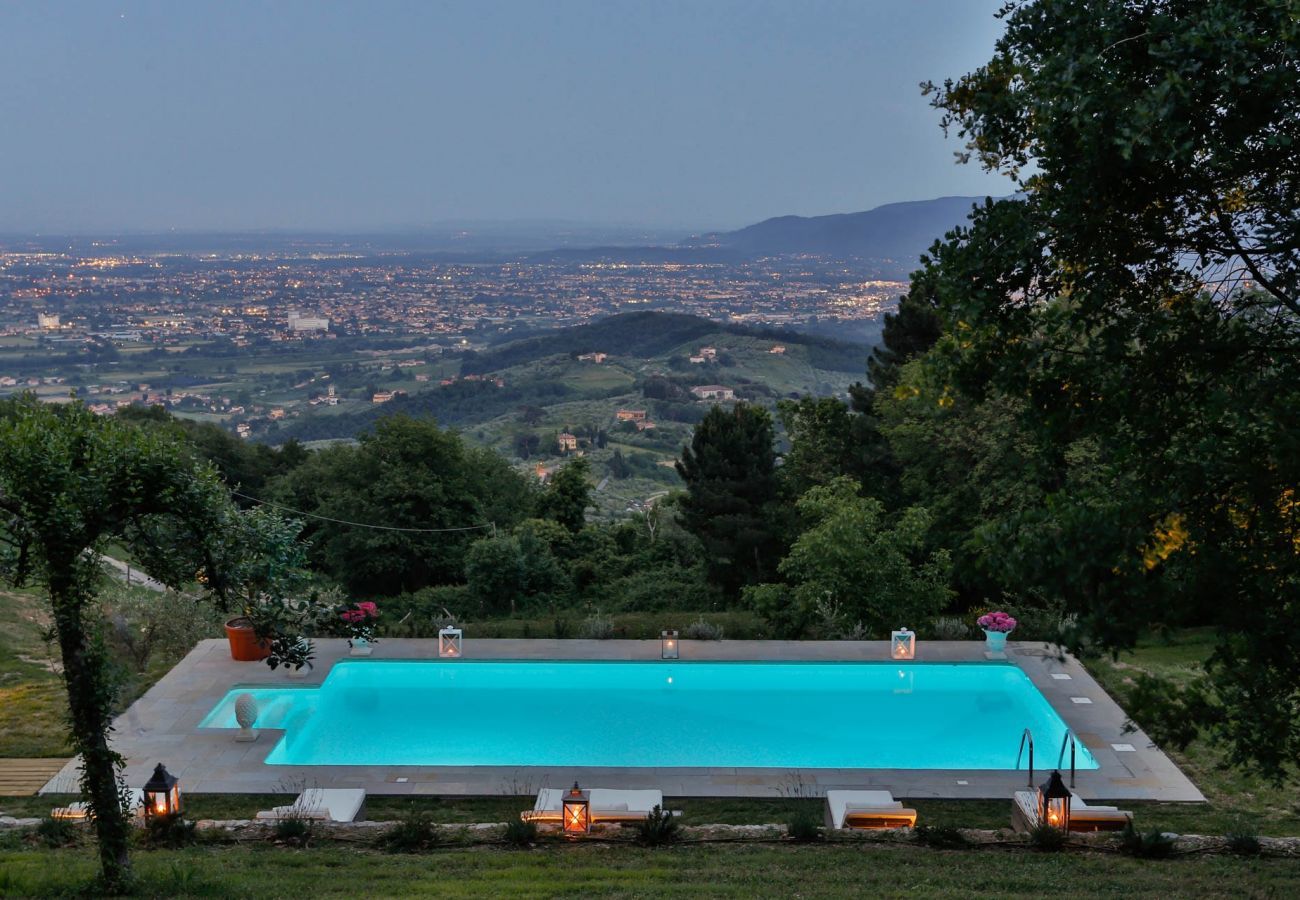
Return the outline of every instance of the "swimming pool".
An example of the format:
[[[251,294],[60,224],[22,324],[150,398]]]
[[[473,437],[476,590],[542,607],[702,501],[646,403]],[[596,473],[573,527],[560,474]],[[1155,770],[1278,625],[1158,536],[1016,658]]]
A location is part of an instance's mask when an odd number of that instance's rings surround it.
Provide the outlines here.
[[[1026,726],[1054,759],[1066,732],[1065,724],[1020,668],[1002,663],[935,664],[780,662],[431,661],[350,660],[337,663],[320,687],[234,688],[200,723],[204,728],[235,728],[234,702],[242,692],[254,695],[260,711],[255,727],[286,730],[265,761],[272,765],[739,767],[1014,770],[1020,737]],[[1098,768],[1083,745],[1078,746],[1078,769]]]

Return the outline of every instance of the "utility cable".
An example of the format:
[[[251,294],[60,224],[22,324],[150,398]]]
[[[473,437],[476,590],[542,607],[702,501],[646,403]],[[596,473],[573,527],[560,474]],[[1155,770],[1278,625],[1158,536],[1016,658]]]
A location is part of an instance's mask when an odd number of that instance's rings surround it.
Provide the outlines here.
[[[380,525],[356,522],[325,516],[295,509],[248,495],[231,489],[232,495],[294,515],[348,526],[395,532],[414,533],[445,533],[489,529],[495,534],[495,523],[491,522],[477,525],[442,528],[414,528]]]

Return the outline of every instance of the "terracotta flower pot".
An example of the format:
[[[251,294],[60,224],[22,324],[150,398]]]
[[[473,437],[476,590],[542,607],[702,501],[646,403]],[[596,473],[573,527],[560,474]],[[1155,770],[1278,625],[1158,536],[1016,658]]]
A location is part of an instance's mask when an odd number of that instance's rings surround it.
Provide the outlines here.
[[[232,659],[239,661],[258,661],[266,658],[271,653],[269,644],[258,640],[248,619],[244,617],[236,617],[226,622],[224,627],[229,642]]]

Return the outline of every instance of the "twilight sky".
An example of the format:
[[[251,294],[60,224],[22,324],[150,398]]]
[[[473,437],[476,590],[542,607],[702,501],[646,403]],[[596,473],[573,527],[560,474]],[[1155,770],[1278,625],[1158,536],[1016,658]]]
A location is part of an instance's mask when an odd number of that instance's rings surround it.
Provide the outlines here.
[[[683,0],[467,0],[460,2],[165,0],[158,2],[34,2],[0,4],[0,233],[288,228],[309,230],[397,228],[452,221],[551,219],[691,228],[736,227],[775,215],[856,211],[888,202],[955,194],[1006,194],[1009,183],[953,161],[956,140],[945,140],[917,82],[959,75],[987,60],[1000,29],[993,15],[1001,0]]]

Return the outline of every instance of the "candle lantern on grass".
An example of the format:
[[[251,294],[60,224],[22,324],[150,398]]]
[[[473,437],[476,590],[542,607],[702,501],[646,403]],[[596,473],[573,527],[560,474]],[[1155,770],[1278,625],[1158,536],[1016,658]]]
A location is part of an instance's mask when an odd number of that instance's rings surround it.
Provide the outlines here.
[[[1059,771],[1053,771],[1049,778],[1038,788],[1038,816],[1039,824],[1046,825],[1063,833],[1069,833],[1072,794],[1062,780]]]
[[[564,795],[562,802],[562,827],[565,835],[576,835],[589,833],[591,828],[589,792],[581,789],[575,780],[574,786]]]
[[[144,814],[146,821],[171,818],[180,815],[182,811],[181,794],[179,787],[179,780],[168,772],[163,764],[159,763],[149,781],[143,786]]]

